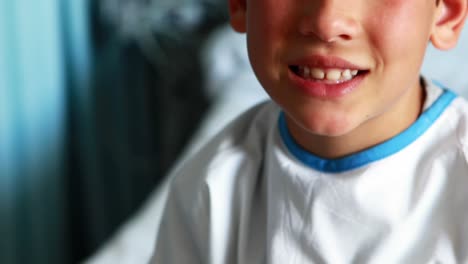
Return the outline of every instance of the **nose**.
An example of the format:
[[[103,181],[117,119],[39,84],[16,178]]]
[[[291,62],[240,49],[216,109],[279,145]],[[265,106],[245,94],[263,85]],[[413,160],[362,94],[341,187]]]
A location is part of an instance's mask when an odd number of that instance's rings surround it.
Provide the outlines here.
[[[353,2],[352,1],[346,0],[319,0],[315,1],[309,1],[310,5],[303,10],[303,14],[299,26],[299,32],[305,36],[315,36],[320,40],[327,43],[350,40],[356,37],[360,29],[360,27],[355,17],[356,11],[348,4]]]

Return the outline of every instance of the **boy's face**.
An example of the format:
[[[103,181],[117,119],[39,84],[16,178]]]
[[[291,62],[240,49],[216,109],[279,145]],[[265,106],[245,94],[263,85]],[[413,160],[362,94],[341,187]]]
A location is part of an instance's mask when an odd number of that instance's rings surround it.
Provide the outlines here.
[[[369,122],[392,112],[401,113],[412,104],[419,104],[420,94],[419,73],[426,47],[432,36],[440,17],[441,11],[435,0],[246,0],[231,0],[231,22],[237,31],[247,31],[248,49],[252,66],[259,80],[272,99],[278,103],[287,114],[290,128],[296,126],[292,130],[304,130],[315,135],[328,136],[339,136],[344,135]]]

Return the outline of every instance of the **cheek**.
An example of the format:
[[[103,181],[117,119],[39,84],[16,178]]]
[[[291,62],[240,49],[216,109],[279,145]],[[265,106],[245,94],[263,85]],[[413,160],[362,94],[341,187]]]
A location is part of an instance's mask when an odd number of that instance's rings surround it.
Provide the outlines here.
[[[264,48],[268,49],[275,48],[285,42],[290,35],[295,33],[293,31],[298,29],[295,25],[295,19],[299,5],[290,0],[255,0],[249,2],[250,6],[247,9],[247,21],[248,32],[254,39],[261,39],[254,44],[262,43]]]
[[[277,35],[281,33],[285,27],[284,28],[284,24],[287,19],[288,15],[291,11],[291,5],[287,3],[290,0],[261,0],[257,1],[253,1],[249,2],[249,7],[247,10],[248,27],[253,32],[267,36],[272,35]]]
[[[288,31],[291,27],[289,20],[287,6],[284,0],[271,0],[267,1],[252,1],[252,7],[250,13],[248,13],[248,32],[247,36],[249,56],[253,69],[263,86],[272,89],[278,84],[284,71],[284,66],[281,65],[282,57],[281,52],[285,50],[283,47],[287,45],[290,33]],[[272,10],[268,12],[257,12],[254,10]]]
[[[371,32],[369,36],[374,47],[382,60],[389,61],[398,61],[408,63],[413,59],[415,63],[420,64],[426,47],[429,40],[431,25],[430,8],[426,0],[416,0],[412,1],[404,0],[389,0],[384,2],[384,7],[380,8],[378,13],[369,18],[366,22],[368,32]],[[400,58],[400,60],[395,60],[395,58]]]

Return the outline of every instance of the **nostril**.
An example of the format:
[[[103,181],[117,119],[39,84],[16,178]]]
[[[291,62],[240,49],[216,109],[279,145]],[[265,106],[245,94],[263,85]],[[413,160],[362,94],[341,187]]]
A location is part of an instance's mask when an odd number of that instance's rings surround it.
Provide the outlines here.
[[[328,43],[330,43],[342,40],[347,41],[352,40],[353,38],[351,34],[343,33],[346,30],[341,30],[338,28],[333,28],[330,24],[326,27],[320,28],[318,27],[314,29],[304,29],[300,30],[301,34],[304,36],[309,37],[313,36],[322,41]]]
[[[339,38],[347,41],[351,40],[353,38],[349,35],[343,34],[339,36]]]

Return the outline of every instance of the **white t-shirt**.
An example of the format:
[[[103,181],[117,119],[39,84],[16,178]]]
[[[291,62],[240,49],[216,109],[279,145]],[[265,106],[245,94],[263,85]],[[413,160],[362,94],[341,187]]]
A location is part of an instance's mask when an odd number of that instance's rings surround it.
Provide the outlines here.
[[[313,155],[296,144],[288,132],[282,111],[272,102],[266,102],[246,112],[227,127],[194,157],[178,169],[173,177],[157,240],[154,254],[151,263],[165,264],[194,263],[210,264],[227,263],[334,263],[468,263],[468,130],[468,103],[449,91],[429,83],[426,87],[427,95],[424,111],[413,125],[392,139],[364,151],[339,159],[328,160]]]

